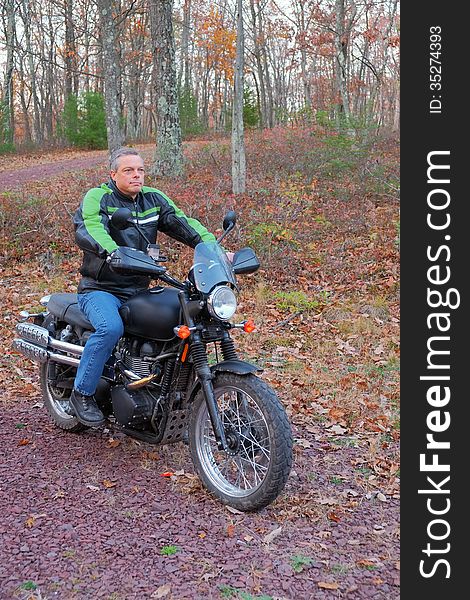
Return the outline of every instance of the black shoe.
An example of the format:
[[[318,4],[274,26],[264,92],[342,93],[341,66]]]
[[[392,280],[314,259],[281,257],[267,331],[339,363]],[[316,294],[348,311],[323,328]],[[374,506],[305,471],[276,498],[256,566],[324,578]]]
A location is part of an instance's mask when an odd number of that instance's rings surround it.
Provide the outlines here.
[[[77,420],[84,425],[91,427],[103,425],[105,421],[104,415],[98,407],[94,396],[85,396],[73,388],[70,398],[70,403],[74,410]]]

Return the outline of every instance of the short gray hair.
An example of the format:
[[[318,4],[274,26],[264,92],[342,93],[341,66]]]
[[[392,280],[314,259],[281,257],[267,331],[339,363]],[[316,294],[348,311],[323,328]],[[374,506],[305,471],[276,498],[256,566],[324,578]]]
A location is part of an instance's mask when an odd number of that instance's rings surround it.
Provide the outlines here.
[[[130,155],[138,156],[142,158],[140,154],[136,149],[129,147],[120,147],[112,152],[110,156],[109,162],[109,166],[111,171],[117,171],[118,166],[117,162],[120,157]]]

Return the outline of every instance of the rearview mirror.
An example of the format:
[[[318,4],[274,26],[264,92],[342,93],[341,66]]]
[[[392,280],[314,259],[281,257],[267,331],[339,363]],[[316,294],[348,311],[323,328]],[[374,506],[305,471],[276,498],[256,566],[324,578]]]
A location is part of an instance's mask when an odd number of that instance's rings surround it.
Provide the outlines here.
[[[235,211],[231,210],[226,213],[226,214],[223,221],[223,227],[224,231],[230,229],[231,229],[235,226],[236,220],[236,215]]]
[[[133,225],[132,217],[132,213],[130,209],[122,207],[124,208],[118,208],[111,216],[111,221],[113,226],[119,230],[123,230]]]

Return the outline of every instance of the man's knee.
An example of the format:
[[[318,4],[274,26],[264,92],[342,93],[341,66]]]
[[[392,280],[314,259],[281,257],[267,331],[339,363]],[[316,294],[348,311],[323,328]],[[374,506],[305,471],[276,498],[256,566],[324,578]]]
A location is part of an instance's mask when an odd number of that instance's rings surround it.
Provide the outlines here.
[[[114,340],[116,342],[123,335],[124,331],[124,327],[122,321],[114,320],[106,321],[102,322],[97,330],[98,334],[103,337]]]
[[[111,336],[116,343],[122,336],[124,332],[124,327],[122,321],[115,321],[111,323],[110,323],[108,327],[108,334],[110,338]]]

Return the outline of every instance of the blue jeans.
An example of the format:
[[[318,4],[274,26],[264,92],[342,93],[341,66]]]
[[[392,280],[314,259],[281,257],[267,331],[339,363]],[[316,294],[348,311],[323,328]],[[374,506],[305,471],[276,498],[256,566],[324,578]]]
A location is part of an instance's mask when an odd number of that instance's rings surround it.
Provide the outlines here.
[[[94,327],[95,331],[86,342],[77,372],[74,387],[80,393],[86,395],[94,395],[106,361],[111,355],[117,342],[123,334],[124,328],[123,323],[118,311],[123,301],[108,292],[100,291],[90,291],[78,295],[78,304],[81,310]]]

